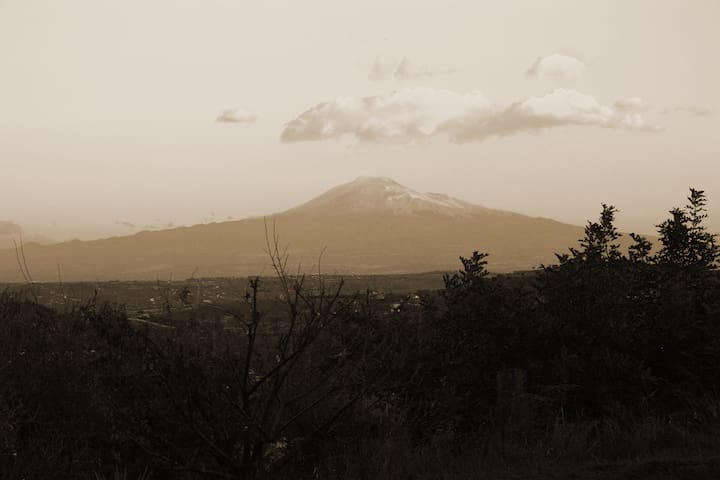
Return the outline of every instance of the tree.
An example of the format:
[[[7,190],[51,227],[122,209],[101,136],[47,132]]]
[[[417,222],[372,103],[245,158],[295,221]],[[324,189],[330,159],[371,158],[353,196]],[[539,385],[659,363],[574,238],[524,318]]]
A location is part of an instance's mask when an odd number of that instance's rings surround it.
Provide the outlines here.
[[[445,289],[441,292],[444,303],[444,314],[439,318],[436,352],[445,367],[447,387],[458,401],[457,415],[467,421],[466,426],[477,425],[477,421],[485,412],[483,408],[493,404],[495,400],[496,374],[499,369],[525,366],[527,360],[526,339],[528,315],[524,308],[527,303],[520,290],[505,283],[503,278],[491,277],[486,269],[488,254],[475,251],[470,258],[460,257],[462,269],[451,275],[444,275]]]
[[[245,304],[221,310],[232,319],[233,326],[227,329],[203,324],[184,329],[179,326],[147,337],[146,364],[152,365],[153,384],[133,382],[122,394],[134,398],[142,407],[126,420],[130,434],[139,449],[168,469],[199,474],[206,478],[255,478],[265,473],[291,466],[296,469],[313,464],[338,423],[367,392],[374,379],[368,379],[366,364],[384,345],[366,345],[345,328],[349,312],[341,297],[343,283],[328,285],[321,274],[317,276],[317,284],[312,285],[305,275],[287,273],[288,254],[279,247],[279,240],[274,231],[267,238],[267,252],[276,275],[273,292],[280,302],[262,304],[262,285],[273,283],[253,277],[249,281]],[[144,422],[136,421],[140,414]]]
[[[471,258],[459,257],[464,269],[457,272],[452,275],[446,274],[443,277],[445,288],[443,294],[448,304],[455,304],[459,302],[465,301],[474,294],[480,293],[486,287],[486,278],[488,274],[486,267],[488,254],[474,251]]]
[[[631,238],[636,242],[630,246],[628,250],[628,257],[631,262],[636,263],[647,263],[650,257],[650,254],[652,250],[652,243],[643,236],[635,233],[630,233]]]
[[[588,222],[585,228],[585,236],[579,240],[581,249],[570,248],[573,260],[578,261],[605,262],[619,260],[622,256],[619,249],[619,244],[615,243],[621,236],[614,225],[615,215],[618,211],[615,207],[602,204],[602,211],[598,222]]]
[[[604,203],[598,221],[588,222],[578,248],[570,248],[570,254],[557,255],[559,264],[544,267],[538,283],[541,312],[545,315],[537,324],[537,335],[539,339],[535,353],[541,365],[540,374],[545,382],[577,385],[578,406],[600,413],[601,409],[619,402],[632,402],[644,393],[643,362],[635,352],[643,348],[636,342],[644,327],[643,303],[644,293],[648,290],[645,280],[652,277],[645,267],[652,245],[642,235],[630,234],[635,243],[629,248],[629,257],[622,254],[618,240],[621,236],[614,223],[617,209]]]
[[[687,198],[689,203],[683,208],[675,208],[670,211],[671,217],[657,226],[662,247],[654,260],[661,265],[699,272],[705,272],[717,269],[717,261],[720,257],[720,248],[716,242],[716,236],[709,233],[703,222],[707,217],[705,191],[690,188],[690,194]]]

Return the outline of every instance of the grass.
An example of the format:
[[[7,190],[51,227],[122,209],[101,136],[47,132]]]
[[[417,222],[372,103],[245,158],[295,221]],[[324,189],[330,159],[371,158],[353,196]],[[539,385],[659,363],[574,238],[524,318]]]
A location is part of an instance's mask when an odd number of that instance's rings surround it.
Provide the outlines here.
[[[613,419],[568,423],[558,422],[543,432],[518,432],[511,434],[502,431],[482,432],[464,436],[450,434],[433,437],[419,447],[405,437],[400,436],[367,443],[342,446],[328,459],[319,478],[334,479],[351,478],[355,479],[478,480],[552,479],[561,480],[699,480],[720,478],[720,423],[717,418],[705,417],[703,422],[694,428],[679,419],[649,417],[628,423]]]

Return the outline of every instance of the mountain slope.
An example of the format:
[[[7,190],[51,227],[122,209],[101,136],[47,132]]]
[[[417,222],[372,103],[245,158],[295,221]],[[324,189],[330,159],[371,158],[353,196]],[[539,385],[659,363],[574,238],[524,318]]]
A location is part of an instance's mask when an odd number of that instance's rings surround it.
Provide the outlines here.
[[[306,269],[317,268],[318,257],[323,248],[322,268],[325,273],[398,273],[458,269],[458,255],[468,256],[473,250],[490,252],[489,268],[498,272],[525,269],[555,261],[554,252],[563,252],[582,236],[582,228],[543,218],[536,218],[475,205],[444,195],[417,192],[387,178],[360,177],[353,182],[336,187],[304,204],[267,218],[268,229],[276,228],[283,246],[288,244],[292,264],[301,263]],[[30,271],[36,281],[57,281],[59,264],[64,280],[86,280],[187,278],[196,270],[199,276],[217,276],[271,274],[265,251],[265,218],[251,218],[238,221],[198,225],[91,241],[72,241],[49,246],[27,245],[25,251]],[[21,281],[14,250],[0,251],[0,281]]]

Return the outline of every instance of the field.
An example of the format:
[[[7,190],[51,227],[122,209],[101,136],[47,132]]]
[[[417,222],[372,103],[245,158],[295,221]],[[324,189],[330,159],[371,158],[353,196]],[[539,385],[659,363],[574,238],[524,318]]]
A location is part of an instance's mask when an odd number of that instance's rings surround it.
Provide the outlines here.
[[[180,280],[90,282],[58,282],[36,283],[31,286],[40,304],[59,310],[68,310],[86,303],[92,299],[100,303],[105,302],[123,304],[130,317],[163,315],[167,310],[184,311],[193,308],[205,307],[205,311],[230,308],[246,301],[248,278],[227,278],[197,278]],[[419,274],[385,275],[323,276],[323,281],[329,288],[343,281],[342,296],[363,298],[367,293],[380,306],[390,309],[391,305],[423,291],[436,291],[443,286],[442,272]],[[276,277],[261,277],[263,300],[279,300],[282,293]],[[22,284],[7,284],[3,286],[11,291],[26,291],[29,286]],[[306,282],[309,286],[317,282],[317,276],[308,275]],[[180,293],[187,291],[185,301],[180,300]]]

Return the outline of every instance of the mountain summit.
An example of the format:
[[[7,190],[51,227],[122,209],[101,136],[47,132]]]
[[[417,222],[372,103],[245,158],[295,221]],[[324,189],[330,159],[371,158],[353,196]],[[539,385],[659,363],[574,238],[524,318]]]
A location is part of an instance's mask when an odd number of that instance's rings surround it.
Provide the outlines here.
[[[487,213],[493,211],[440,193],[421,193],[403,185],[387,177],[359,177],[353,181],[333,188],[310,201],[289,211],[300,211],[330,214],[347,213],[390,213],[398,215],[419,215],[438,214],[450,216],[463,216],[475,213]]]
[[[72,241],[46,246],[26,245],[25,252],[29,269],[36,281],[56,281],[60,269],[64,281],[131,279],[186,278],[196,273],[204,277],[267,274],[272,272],[266,252],[266,224],[276,228],[283,247],[288,244],[292,262],[316,271],[319,253],[325,249],[322,259],[323,272],[339,274],[356,274],[408,273],[456,270],[459,266],[458,257],[469,255],[476,250],[490,253],[488,269],[499,272],[526,269],[555,262],[554,252],[564,252],[582,236],[583,228],[543,218],[536,218],[510,212],[485,208],[443,194],[418,192],[385,177],[360,177],[353,181],[336,187],[303,204],[265,219],[257,218],[138,233],[134,235],[90,241]],[[22,281],[14,250],[0,250],[0,281]]]

